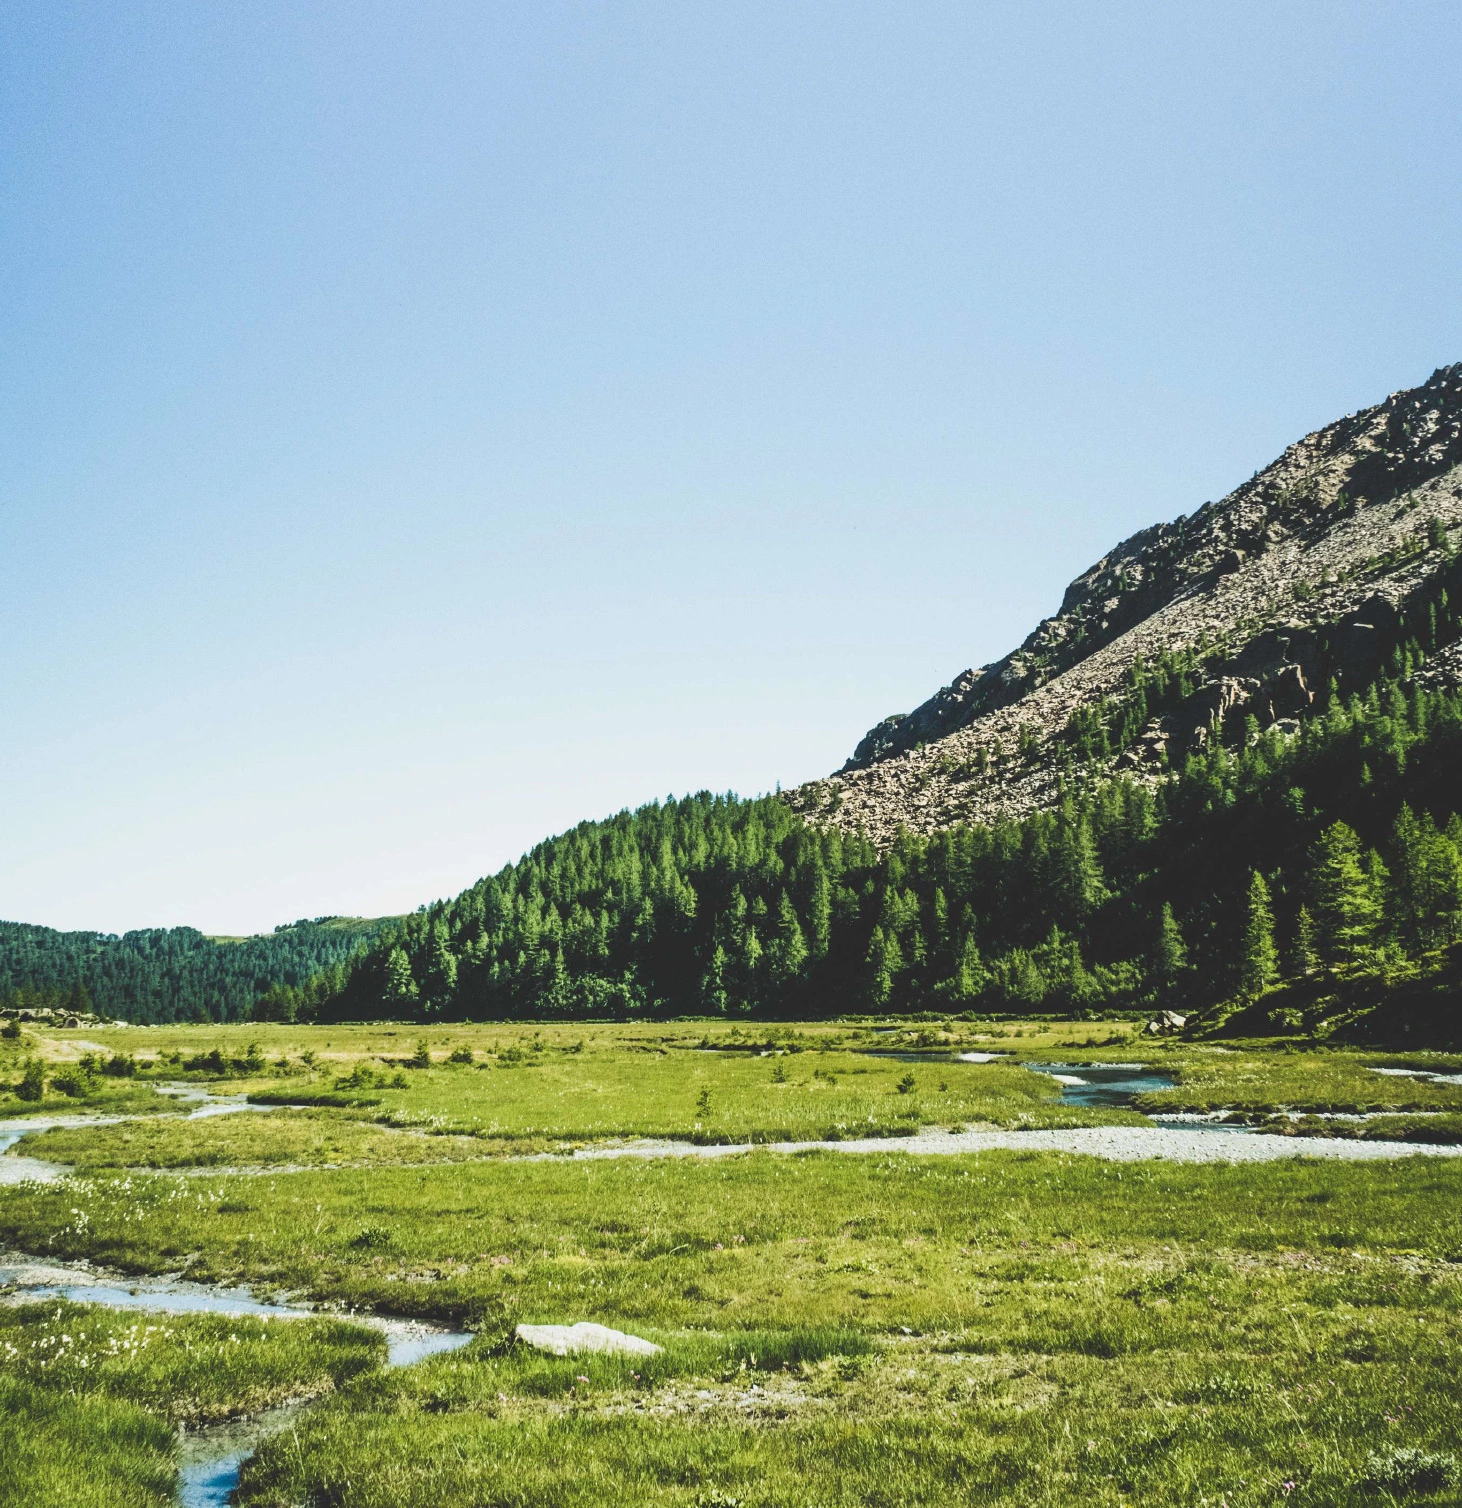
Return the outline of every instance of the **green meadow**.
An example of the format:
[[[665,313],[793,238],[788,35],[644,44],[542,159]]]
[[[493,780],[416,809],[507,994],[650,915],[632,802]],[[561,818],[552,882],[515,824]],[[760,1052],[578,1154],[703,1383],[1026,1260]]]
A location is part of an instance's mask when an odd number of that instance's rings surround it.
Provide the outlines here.
[[[1204,1505],[1462,1504],[1462,1159],[1414,1157],[1345,1163],[1295,1157],[1253,1164],[1116,1163],[1056,1151],[910,1156],[902,1137],[920,1126],[1142,1123],[1138,1113],[1061,1106],[1059,1085],[1019,1062],[1144,1062],[1173,1075],[1176,1104],[1247,1112],[1369,1105],[1411,1125],[1462,1105],[1458,1087],[1373,1072],[1378,1066],[1455,1073],[1451,1058],[1140,1041],[1124,1024],[963,1022],[719,1028],[684,1022],[647,1026],[388,1028],[109,1029],[98,1045],[137,1058],[134,1088],[178,1080],[213,1093],[308,1105],[184,1120],[174,1115],[34,1133],[15,1150],[75,1166],[65,1180],[0,1188],[0,1246],[52,1263],[83,1260],[135,1275],[173,1274],[310,1299],[342,1318],[280,1322],[129,1315],[51,1302],[0,1310],[1,1501],[27,1507],[170,1501],[176,1427],[311,1400],[245,1462],[238,1497],[247,1508],[384,1508],[651,1504],[682,1508],[865,1504]],[[727,1150],[710,1157],[572,1158],[559,1150],[642,1136],[724,1142],[885,1135],[881,1152]],[[431,1319],[476,1331],[472,1345],[403,1370],[385,1370],[379,1336],[348,1323],[349,1310]],[[597,1321],[656,1341],[658,1356],[546,1356],[514,1341],[517,1324]],[[956,1063],[960,1051],[1010,1053],[1015,1061]]]

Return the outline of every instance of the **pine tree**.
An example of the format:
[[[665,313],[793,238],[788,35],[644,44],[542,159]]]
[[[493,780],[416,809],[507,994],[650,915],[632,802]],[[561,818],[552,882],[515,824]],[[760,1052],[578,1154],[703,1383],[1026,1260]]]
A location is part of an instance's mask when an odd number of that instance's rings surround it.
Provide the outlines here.
[[[448,947],[448,932],[444,922],[439,918],[432,925],[428,936],[422,968],[421,992],[428,1003],[439,1009],[449,1002],[456,988],[458,961]]]
[[[725,949],[718,944],[714,947],[710,961],[701,980],[700,991],[701,1008],[711,1014],[724,1016],[728,1011],[729,999],[726,986],[727,960]]]
[[[985,987],[987,977],[973,930],[967,932],[959,946],[949,992],[956,1001],[967,1002],[976,999]]]
[[[827,957],[831,939],[832,892],[827,871],[819,853],[814,849],[810,862],[811,873],[807,893],[807,919],[806,936],[811,958],[815,961]]]
[[[755,926],[747,926],[743,934],[739,970],[741,982],[741,1005],[743,1010],[750,1009],[758,1002],[761,991],[764,951]]]
[[[1080,819],[1062,821],[1050,852],[1052,902],[1059,915],[1068,922],[1079,923],[1106,897],[1106,886],[1089,822]]]
[[[1255,871],[1251,875],[1246,898],[1246,915],[1240,976],[1240,985],[1244,994],[1252,1000],[1262,994],[1274,977],[1277,969],[1277,956],[1274,940],[1274,923],[1269,889],[1262,875]]]

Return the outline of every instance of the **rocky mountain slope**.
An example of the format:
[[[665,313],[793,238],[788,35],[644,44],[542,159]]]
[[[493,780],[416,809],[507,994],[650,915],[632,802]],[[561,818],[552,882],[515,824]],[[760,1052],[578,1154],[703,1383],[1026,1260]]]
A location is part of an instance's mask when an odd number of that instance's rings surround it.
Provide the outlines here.
[[[925,833],[959,823],[1013,816],[1056,802],[1063,781],[1098,779],[1118,772],[1150,782],[1217,736],[1231,740],[1269,727],[1292,732],[1331,678],[1344,690],[1365,686],[1419,627],[1452,563],[1462,518],[1462,369],[1462,363],[1438,370],[1426,383],[1310,434],[1223,500],[1132,536],[1071,583],[1056,614],[1042,622],[1020,647],[993,665],[965,671],[912,713],[887,719],[868,732],[840,773],[787,794],[795,811],[886,843],[901,827]],[[1431,680],[1462,681],[1462,645],[1443,648],[1417,674]]]

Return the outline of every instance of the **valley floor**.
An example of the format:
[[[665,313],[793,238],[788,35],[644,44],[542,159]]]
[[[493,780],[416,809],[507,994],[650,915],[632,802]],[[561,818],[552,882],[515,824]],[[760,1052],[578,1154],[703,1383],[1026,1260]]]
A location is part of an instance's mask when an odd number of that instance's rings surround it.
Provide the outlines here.
[[[1122,1024],[960,1023],[896,1026],[441,1027],[419,1052],[413,1028],[114,1029],[98,1045],[139,1059],[139,1071],[65,1103],[72,1113],[138,1103],[163,1078],[310,1108],[143,1118],[37,1132],[13,1150],[76,1169],[58,1180],[0,1187],[0,1246],[38,1259],[296,1294],[340,1316],[296,1319],[121,1313],[12,1288],[0,1322],[0,1502],[31,1508],[167,1504],[174,1494],[175,1428],[309,1400],[243,1464],[238,1501],[253,1508],[645,1503],[688,1508],[799,1504],[1379,1504],[1462,1501],[1462,1161],[1431,1155],[1338,1161],[1305,1155],[1337,1145],[1293,1136],[1276,1162],[1119,1161],[1040,1148],[1052,1128],[1128,1139],[1159,1134],[1136,1108],[1071,1102],[1084,1091],[1021,1065],[1145,1064],[1144,1111],[1329,1129],[1393,1123],[1446,1128],[1462,1117],[1462,1062],[1448,1057],[1139,1041]],[[656,1357],[547,1356],[513,1342],[517,1324],[595,1320],[659,1342]],[[720,1145],[828,1137],[842,1141],[792,1155],[763,1146],[706,1157],[607,1159],[528,1155],[647,1135]],[[477,1332],[466,1348],[388,1371],[382,1337],[349,1312],[419,1317]],[[921,1139],[960,1127],[1002,1128],[1010,1147],[923,1156]],[[76,1056],[61,1033],[23,1045],[54,1064]],[[0,1118],[47,1117],[55,1102],[3,1100]],[[836,1149],[872,1133],[897,1140],[858,1157]],[[1246,1145],[1243,1131],[1187,1131],[1222,1147]]]

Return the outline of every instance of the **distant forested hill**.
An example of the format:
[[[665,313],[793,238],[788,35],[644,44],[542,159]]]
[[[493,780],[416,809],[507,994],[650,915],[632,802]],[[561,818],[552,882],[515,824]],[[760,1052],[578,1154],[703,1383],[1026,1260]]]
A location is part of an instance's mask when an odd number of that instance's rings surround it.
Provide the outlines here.
[[[88,932],[64,932],[24,923],[0,922],[0,1004],[63,1007],[136,1022],[230,1021],[248,1018],[271,990],[299,986],[313,976],[326,977],[371,941],[385,922],[348,918],[323,918],[279,927],[272,934],[234,939],[209,937],[190,927],[138,930],[119,936]]]

